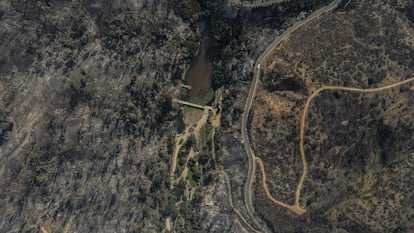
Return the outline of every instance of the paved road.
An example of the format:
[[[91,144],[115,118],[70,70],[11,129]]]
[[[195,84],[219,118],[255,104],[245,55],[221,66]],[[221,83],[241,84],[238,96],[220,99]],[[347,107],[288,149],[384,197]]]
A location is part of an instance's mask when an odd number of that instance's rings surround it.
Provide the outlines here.
[[[279,36],[274,39],[274,40],[264,51],[257,59],[255,64],[254,75],[247,99],[245,104],[244,111],[242,117],[242,136],[244,143],[245,149],[248,156],[248,173],[245,185],[244,192],[244,196],[246,208],[250,216],[257,222],[252,202],[252,184],[254,180],[254,176],[256,167],[254,153],[251,147],[248,134],[247,128],[247,124],[248,118],[252,103],[253,102],[260,77],[260,66],[267,58],[270,54],[273,49],[284,39],[288,36],[294,31],[305,24],[318,17],[322,14],[331,10],[335,8],[342,0],[334,0],[332,3],[316,11],[306,18],[301,21],[298,21]]]
[[[233,210],[238,216],[241,221],[253,232],[257,233],[260,231],[258,231],[252,227],[235,206],[233,203],[232,194],[231,184],[230,179],[227,173],[223,170],[221,170],[221,172],[225,179],[225,182],[227,186],[228,190],[228,194],[229,202],[230,206]]]

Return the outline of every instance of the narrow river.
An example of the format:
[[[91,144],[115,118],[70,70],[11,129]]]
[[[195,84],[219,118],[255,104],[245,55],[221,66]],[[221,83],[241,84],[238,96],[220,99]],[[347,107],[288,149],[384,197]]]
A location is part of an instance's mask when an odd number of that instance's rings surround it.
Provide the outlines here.
[[[201,41],[200,46],[198,53],[191,66],[187,74],[186,83],[192,87],[188,94],[190,98],[191,97],[197,97],[201,98],[206,95],[209,91],[211,87],[212,72],[213,68],[212,64],[208,55],[207,50],[209,47],[209,40],[208,36],[204,33]]]

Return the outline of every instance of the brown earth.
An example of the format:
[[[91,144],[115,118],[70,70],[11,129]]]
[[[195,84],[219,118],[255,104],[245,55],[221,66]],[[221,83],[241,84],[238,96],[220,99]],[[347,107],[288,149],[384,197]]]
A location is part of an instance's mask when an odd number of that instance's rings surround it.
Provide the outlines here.
[[[414,153],[413,134],[414,94],[409,83],[400,87],[373,94],[326,91],[317,96],[310,105],[305,134],[305,149],[309,170],[301,195],[300,204],[308,210],[303,216],[299,217],[285,209],[270,203],[260,185],[256,186],[256,209],[274,230],[285,232],[333,232],[341,230],[348,232],[380,232],[407,231],[413,228],[413,208],[409,205],[413,190],[412,179],[414,175],[412,162]],[[265,163],[269,191],[276,199],[290,204],[294,203],[295,191],[303,169],[299,151],[299,129],[300,119],[306,99],[321,86],[328,85],[364,88],[380,87],[406,79],[414,74],[414,27],[408,13],[412,7],[402,1],[395,2],[351,1],[346,8],[326,15],[310,23],[291,35],[289,39],[276,48],[273,55],[269,58],[262,81],[262,88],[258,93],[252,111],[250,131],[255,152]],[[260,184],[260,174],[256,184]]]

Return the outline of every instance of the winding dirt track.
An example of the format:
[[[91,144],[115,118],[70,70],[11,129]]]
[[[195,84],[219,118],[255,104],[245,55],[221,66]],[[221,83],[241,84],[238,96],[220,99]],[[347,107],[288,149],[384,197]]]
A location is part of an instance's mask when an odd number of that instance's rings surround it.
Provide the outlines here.
[[[274,203],[278,205],[288,209],[297,214],[297,215],[301,215],[307,211],[305,209],[300,207],[299,204],[290,205],[276,199],[271,195],[268,189],[266,178],[266,175],[263,161],[258,157],[255,157],[256,164],[257,162],[259,166],[262,174],[262,183],[266,196]]]
[[[308,172],[308,166],[304,149],[304,138],[306,122],[306,119],[309,107],[313,99],[321,92],[327,90],[337,90],[354,92],[365,93],[373,93],[383,91],[397,87],[414,81],[414,77],[402,81],[384,86],[383,87],[363,89],[359,88],[336,86],[324,86],[318,89],[307,99],[301,119],[300,126],[300,142],[299,147],[302,161],[303,169],[302,175],[296,189],[295,196],[295,203],[292,205],[287,204],[274,198],[270,193],[268,189],[266,179],[266,175],[263,162],[260,158],[256,157],[255,160],[259,165],[261,170],[262,176],[262,185],[267,197],[274,203],[280,206],[287,208],[296,214],[300,215],[306,212],[306,210],[300,206],[300,196],[306,176]]]
[[[259,218],[255,215],[255,211],[253,205],[253,201],[252,184],[254,179],[255,171],[256,167],[255,156],[249,140],[249,137],[247,129],[247,123],[249,114],[253,101],[255,97],[256,91],[260,77],[260,67],[261,63],[265,62],[273,50],[278,45],[293,32],[302,26],[311,21],[317,18],[323,14],[332,10],[336,8],[341,1],[342,0],[333,0],[330,4],[315,11],[308,17],[302,20],[295,23],[280,35],[275,38],[261,54],[256,60],[253,78],[248,95],[246,99],[244,110],[242,117],[241,127],[242,135],[247,156],[248,156],[248,172],[246,182],[245,181],[244,194],[245,205],[249,216],[256,222],[260,222]],[[267,232],[271,232],[262,224],[262,231]],[[257,224],[259,227],[261,226]]]
[[[308,98],[305,105],[300,124],[300,142],[299,146],[303,167],[303,172],[297,187],[295,195],[295,205],[299,207],[300,197],[301,192],[308,170],[308,162],[307,164],[304,148],[304,138],[306,119],[308,111],[310,104],[315,97],[321,92],[327,90],[337,90],[354,92],[365,93],[373,93],[383,91],[397,87],[410,82],[414,81],[414,77],[399,82],[376,88],[371,88],[365,89],[349,87],[333,86],[324,86],[318,89],[310,96]]]

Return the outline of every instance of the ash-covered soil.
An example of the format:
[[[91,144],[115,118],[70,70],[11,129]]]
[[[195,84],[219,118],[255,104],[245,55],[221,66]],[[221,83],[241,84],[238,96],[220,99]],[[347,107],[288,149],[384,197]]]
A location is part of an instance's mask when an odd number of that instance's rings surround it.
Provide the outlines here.
[[[0,6],[0,207],[0,232],[62,232],[66,230],[70,232],[161,232],[165,227],[165,218],[172,215],[175,206],[169,205],[171,199],[168,174],[171,151],[171,141],[176,129],[175,121],[177,112],[172,108],[171,99],[177,96],[177,86],[196,51],[197,45],[197,30],[177,16],[166,1],[142,1],[130,2],[97,0],[93,1],[1,1]]]

